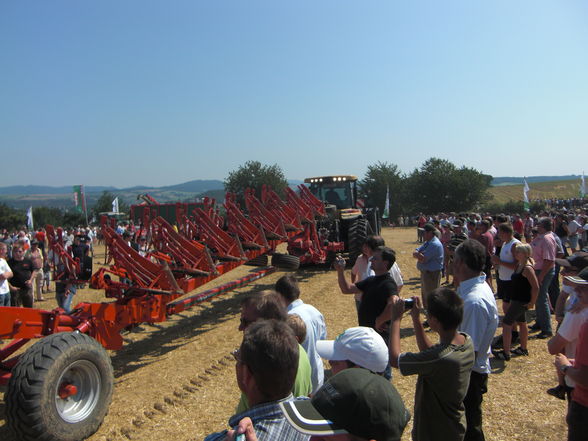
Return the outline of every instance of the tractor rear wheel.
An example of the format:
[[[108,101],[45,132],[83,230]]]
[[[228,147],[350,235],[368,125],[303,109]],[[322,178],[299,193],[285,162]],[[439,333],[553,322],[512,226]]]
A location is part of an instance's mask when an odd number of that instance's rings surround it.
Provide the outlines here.
[[[296,256],[288,254],[274,253],[272,257],[271,263],[274,267],[286,270],[295,270],[299,269],[300,265],[300,259]]]
[[[245,265],[252,266],[267,266],[269,261],[268,256],[267,254],[262,254],[246,262]]]
[[[59,441],[76,441],[84,439],[93,434],[101,425],[111,402],[113,387],[113,371],[110,358],[105,349],[93,338],[77,332],[64,332],[51,335],[40,340],[27,350],[13,369],[5,397],[8,423],[19,439],[26,440]]]
[[[363,218],[356,218],[351,224],[348,231],[348,242],[349,262],[350,266],[354,264],[357,258],[362,252],[362,247],[366,240],[368,236],[368,223],[367,219]]]

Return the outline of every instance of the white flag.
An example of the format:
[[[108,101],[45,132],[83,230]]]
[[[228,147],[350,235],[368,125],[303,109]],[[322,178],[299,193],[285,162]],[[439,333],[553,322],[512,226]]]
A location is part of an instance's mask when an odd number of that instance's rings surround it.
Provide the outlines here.
[[[382,216],[382,218],[387,219],[389,218],[390,200],[389,202],[389,186],[387,186],[387,190],[385,203],[384,210]]]
[[[524,204],[524,209],[527,211],[529,211],[529,204],[528,193],[530,189],[527,183],[526,178],[524,178],[523,198]]]
[[[31,205],[27,211],[27,215],[26,213],[27,219],[27,225],[29,229],[29,231],[34,231],[33,214],[33,210]]]
[[[586,196],[586,188],[584,172],[583,173],[581,178],[580,193],[580,197],[583,198]]]
[[[119,213],[119,204],[118,197],[117,197],[113,200],[112,205],[112,211],[115,213]]]

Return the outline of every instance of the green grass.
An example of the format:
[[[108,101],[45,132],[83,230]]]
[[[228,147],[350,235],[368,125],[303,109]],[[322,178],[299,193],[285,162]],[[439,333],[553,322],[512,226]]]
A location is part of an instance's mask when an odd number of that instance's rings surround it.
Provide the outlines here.
[[[560,198],[564,199],[578,197],[579,191],[580,179],[563,181],[550,181],[528,184],[530,189],[528,194],[529,200],[539,199]],[[522,201],[523,197],[523,184],[518,185],[503,185],[489,188],[489,193],[494,197],[493,202],[501,203],[505,203],[509,201]]]

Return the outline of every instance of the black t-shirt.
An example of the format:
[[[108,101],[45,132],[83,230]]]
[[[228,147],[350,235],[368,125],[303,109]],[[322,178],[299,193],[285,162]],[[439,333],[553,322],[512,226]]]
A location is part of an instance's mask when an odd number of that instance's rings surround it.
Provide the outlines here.
[[[377,317],[382,313],[386,306],[389,298],[393,295],[397,293],[397,285],[391,277],[389,273],[384,274],[386,275],[372,276],[367,278],[355,284],[357,288],[361,290],[363,294],[358,314],[359,322],[359,326],[363,326],[370,327],[375,329],[375,322]]]
[[[14,259],[9,259],[8,264],[13,272],[13,276],[10,280],[10,284],[18,288],[26,288],[25,282],[30,280],[32,274],[33,268],[33,264],[31,259],[24,258],[21,262]]]

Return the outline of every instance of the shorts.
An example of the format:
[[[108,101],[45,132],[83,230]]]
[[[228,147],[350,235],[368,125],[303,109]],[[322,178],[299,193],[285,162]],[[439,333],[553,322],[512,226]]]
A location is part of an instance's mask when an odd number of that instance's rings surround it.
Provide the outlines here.
[[[576,233],[575,235],[569,236],[568,237],[568,243],[570,247],[570,248],[577,249],[578,247],[578,236]]]
[[[512,300],[508,309],[503,319],[503,324],[510,326],[512,326],[514,322],[519,323],[526,323],[526,316],[527,308],[526,303],[521,302],[516,300]]]
[[[508,303],[511,301],[512,293],[512,281],[506,280],[497,279],[497,293],[499,297],[504,302]]]

